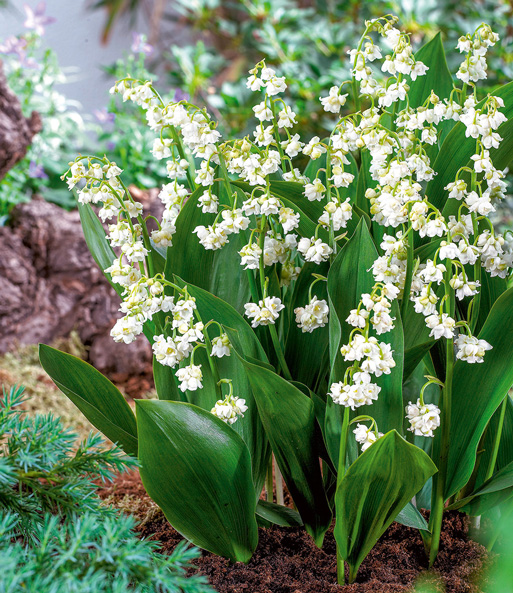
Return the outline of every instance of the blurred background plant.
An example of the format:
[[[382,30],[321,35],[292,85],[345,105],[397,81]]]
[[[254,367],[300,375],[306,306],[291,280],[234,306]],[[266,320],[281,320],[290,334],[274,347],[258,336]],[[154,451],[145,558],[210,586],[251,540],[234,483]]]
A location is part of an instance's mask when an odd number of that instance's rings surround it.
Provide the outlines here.
[[[502,39],[489,58],[489,89],[513,77],[513,5],[506,0],[429,0],[419,3],[408,0],[379,0],[373,3],[359,0],[216,0],[91,0],[86,4],[92,9],[105,11],[106,17],[102,38],[107,43],[115,26],[127,25],[133,31],[144,21],[149,24],[149,37],[133,33],[132,53],[103,69],[112,80],[127,76],[164,82],[176,99],[191,98],[193,102],[208,107],[226,135],[241,136],[248,132],[248,123],[253,115],[251,95],[245,84],[245,72],[262,58],[288,79],[287,101],[296,113],[304,136],[322,135],[327,123],[319,97],[348,77],[347,50],[355,44],[363,20],[389,13],[397,14],[417,47],[440,31],[447,47],[456,47],[457,38],[483,21],[488,22]],[[79,106],[53,87],[65,78],[51,49],[42,50],[39,30],[0,42],[11,87],[19,96],[26,111],[37,110],[43,117],[44,127],[27,156],[0,184],[0,214],[5,216],[14,203],[29,200],[34,192],[69,209],[74,203],[57,175],[71,154],[105,152],[125,170],[129,181],[142,189],[155,187],[166,181],[165,168],[150,156],[149,131],[141,113],[135,113],[133,106],[112,98],[100,109],[91,114],[82,113]],[[512,226],[511,205],[508,199],[496,220],[503,226]],[[176,45],[175,32],[177,27],[188,31],[190,42]],[[459,60],[455,50],[448,59]]]

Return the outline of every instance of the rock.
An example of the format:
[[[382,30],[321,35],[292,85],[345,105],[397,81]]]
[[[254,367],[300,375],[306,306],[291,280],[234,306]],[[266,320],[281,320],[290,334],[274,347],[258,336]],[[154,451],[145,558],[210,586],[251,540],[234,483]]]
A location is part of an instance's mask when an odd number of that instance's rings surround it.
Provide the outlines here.
[[[28,119],[23,116],[19,100],[7,85],[7,81],[0,61],[0,178],[1,180],[12,167],[25,156],[28,146],[31,144],[33,136],[41,131],[42,127],[41,118],[37,112],[33,112]]]
[[[110,331],[119,315],[119,297],[109,284],[91,256],[83,236],[78,211],[67,212],[41,199],[36,199],[29,203],[19,205],[13,210],[9,226],[0,227],[0,289],[2,296],[0,300],[0,354],[19,344],[49,343],[76,330],[80,338],[89,350],[89,362],[102,372],[116,377],[122,383],[122,376],[130,377],[141,375],[151,377],[151,348],[143,335],[131,345],[117,344],[110,337]]]

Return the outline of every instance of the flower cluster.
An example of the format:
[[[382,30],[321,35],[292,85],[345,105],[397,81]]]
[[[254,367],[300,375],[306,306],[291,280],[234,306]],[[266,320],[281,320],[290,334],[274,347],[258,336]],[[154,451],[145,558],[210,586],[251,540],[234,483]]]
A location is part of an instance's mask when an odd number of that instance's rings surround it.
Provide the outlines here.
[[[230,355],[230,342],[223,330],[211,341],[197,312],[194,299],[154,270],[151,250],[172,246],[183,206],[201,209],[203,222],[193,230],[204,250],[217,251],[236,241],[241,266],[246,270],[252,301],[243,306],[252,327],[268,326],[274,349],[284,339],[289,317],[279,320],[300,275],[312,274],[307,305],[294,308],[296,323],[305,334],[328,324],[329,305],[312,294],[313,283],[327,278],[311,273],[312,265],[328,268],[346,239],[344,230],[353,219],[357,168],[353,154],[359,153],[369,165],[365,193],[373,223],[384,227],[377,257],[371,267],[374,284],[345,319],[352,329],[348,342],[341,347],[345,371],[343,380],[330,384],[329,393],[334,402],[352,409],[371,404],[380,396],[379,376],[390,374],[397,365],[387,335],[394,330],[399,311],[422,314],[432,340],[448,339],[447,349],[463,362],[480,363],[492,345],[473,335],[479,314],[482,273],[505,278],[513,266],[513,245],[494,231],[487,218],[505,193],[505,173],[493,164],[493,150],[500,146],[499,128],[506,120],[502,98],[490,94],[479,103],[474,83],[486,76],[485,52],[498,38],[485,24],[473,35],[460,39],[457,47],[467,55],[457,74],[464,85],[442,100],[432,91],[420,106],[411,107],[408,97],[411,84],[427,73],[428,67],[415,58],[408,35],[396,28],[394,16],[369,21],[358,47],[349,51],[353,77],[330,89],[328,96],[319,98],[328,118],[336,120],[328,137],[304,139],[294,129],[298,119],[286,101],[286,81],[262,61],[250,71],[246,86],[259,97],[253,110],[257,128],[242,139],[223,140],[207,112],[184,100],[165,104],[150,83],[127,79],[117,82],[111,91],[140,106],[155,137],[151,151],[155,159],[164,161],[169,179],[158,193],[164,209],[161,220],[143,216],[142,205],[134,201],[122,181],[120,167],[104,158],[81,157],[69,165],[68,186],[76,189],[80,204],[99,206],[99,218],[108,224],[108,241],[118,255],[106,271],[123,290],[122,316],[111,331],[115,341],[131,343],[150,320],[157,328],[152,350],[158,363],[176,368],[182,391],[202,389],[202,367],[194,364],[194,351],[202,347],[212,359]],[[438,206],[441,196],[430,197],[435,172],[429,157],[449,123],[459,122],[477,147],[467,166],[461,167],[444,189],[449,200],[443,212]],[[407,416],[414,434],[432,435],[439,422],[439,409],[420,400],[407,408]],[[231,395],[217,403],[213,412],[230,423],[242,414],[246,405]],[[360,424],[354,434],[365,449],[376,440],[379,433]],[[341,113],[351,91],[357,108],[354,114]],[[415,248],[430,240],[431,251],[417,258]],[[306,174],[296,167],[296,158],[310,157]],[[283,371],[286,365],[283,353],[276,353]]]

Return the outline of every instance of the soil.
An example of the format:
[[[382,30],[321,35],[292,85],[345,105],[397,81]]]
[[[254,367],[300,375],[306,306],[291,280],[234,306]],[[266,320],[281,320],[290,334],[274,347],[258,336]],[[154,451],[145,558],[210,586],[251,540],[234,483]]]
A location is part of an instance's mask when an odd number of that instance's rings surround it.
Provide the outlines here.
[[[480,575],[487,560],[487,552],[483,547],[468,538],[468,523],[463,513],[451,512],[445,517],[439,556],[432,570],[427,572],[427,563],[419,531],[395,523],[389,528],[362,564],[355,583],[341,587],[336,584],[336,551],[332,528],[326,535],[322,549],[317,548],[310,537],[302,529],[276,527],[259,530],[259,544],[251,561],[246,566],[242,563],[231,564],[226,560],[205,551],[194,563],[218,593],[396,593],[413,591],[415,583],[428,582],[435,585],[435,590],[450,593],[479,593],[481,589],[475,582]],[[138,470],[118,476],[114,483],[103,486],[99,492],[102,498],[135,515],[140,522],[137,529],[142,537],[160,541],[162,553],[170,553],[183,537],[169,525],[163,514],[147,495],[141,482]]]

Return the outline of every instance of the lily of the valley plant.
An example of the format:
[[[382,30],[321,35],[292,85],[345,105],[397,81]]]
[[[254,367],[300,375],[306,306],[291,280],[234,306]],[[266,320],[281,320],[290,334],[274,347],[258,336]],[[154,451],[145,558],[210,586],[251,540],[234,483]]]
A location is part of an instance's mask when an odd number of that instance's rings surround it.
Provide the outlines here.
[[[486,77],[486,52],[498,39],[486,24],[457,43],[463,61],[453,80],[438,36],[414,54],[408,36],[396,28],[394,16],[368,21],[358,47],[349,52],[353,76],[321,98],[330,135],[305,140],[295,128],[296,115],[286,103],[286,80],[261,62],[251,71],[246,85],[255,93],[256,130],[244,139],[223,139],[207,112],[185,101],[165,105],[151,83],[128,78],[117,82],[111,91],[141,106],[154,133],[153,156],[166,162],[170,181],[161,188],[162,217],[146,216],[123,182],[123,171],[105,157],[79,156],[66,173],[67,186],[76,191],[86,239],[94,257],[122,298],[121,316],[111,331],[115,341],[129,343],[143,334],[152,342],[157,400],[137,401],[137,419],[116,388],[90,365],[42,345],[41,363],[57,384],[104,434],[140,459],[143,484],[175,528],[196,545],[236,561],[249,561],[257,543],[257,524],[303,525],[319,545],[335,516],[339,582],[344,583],[344,560],[352,582],[363,559],[394,519],[420,529],[432,565],[437,556],[444,508],[461,508],[474,515],[498,514],[497,504],[513,496],[513,411],[507,392],[513,381],[513,290],[506,290],[513,254],[508,238],[497,234],[487,217],[506,191],[504,177],[513,142],[513,84],[482,97],[477,84]],[[281,475],[298,511],[282,506]],[[273,457],[276,463],[277,503],[273,501]],[[429,525],[418,511],[430,507]],[[259,499],[265,481],[268,500]]]

